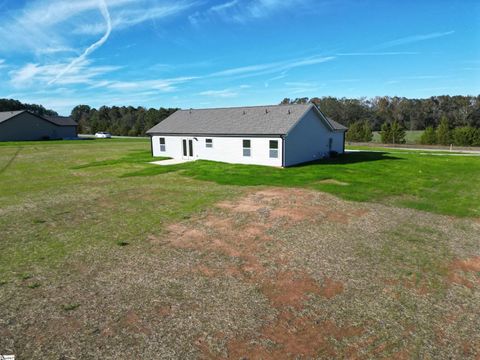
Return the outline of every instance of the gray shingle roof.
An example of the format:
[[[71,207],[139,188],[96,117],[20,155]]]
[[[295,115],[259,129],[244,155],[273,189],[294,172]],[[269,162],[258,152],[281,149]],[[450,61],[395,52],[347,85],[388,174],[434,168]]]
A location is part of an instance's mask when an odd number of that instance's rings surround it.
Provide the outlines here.
[[[39,116],[30,112],[26,110],[20,110],[18,111],[14,111],[0,112],[0,123],[7,120],[11,119],[11,118],[24,112],[28,112],[32,114],[33,115],[48,121],[58,126],[77,126],[77,124],[74,120],[69,117],[55,116]]]
[[[73,119],[69,117],[57,116],[52,116],[44,115],[42,117],[51,122],[59,126],[77,126],[77,124]]]
[[[326,116],[322,113],[327,120],[335,130],[348,130],[348,128],[341,124]]]
[[[233,135],[282,135],[287,133],[306,112],[315,106],[312,104],[302,104],[298,105],[284,105],[245,107],[203,109],[179,110],[149,130],[147,134],[210,134]],[[336,131],[335,127],[339,123],[333,124],[324,117],[326,124]]]

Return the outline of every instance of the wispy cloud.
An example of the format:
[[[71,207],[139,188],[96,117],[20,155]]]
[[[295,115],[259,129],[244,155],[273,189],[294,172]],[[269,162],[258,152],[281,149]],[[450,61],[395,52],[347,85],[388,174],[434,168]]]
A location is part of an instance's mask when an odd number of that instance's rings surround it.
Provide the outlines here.
[[[228,0],[226,2],[212,6],[204,10],[193,13],[189,18],[192,24],[197,25],[202,22],[217,19],[228,22],[233,22],[244,23],[249,21],[268,17],[280,12],[296,6],[297,8],[305,4],[300,0]]]
[[[111,22],[113,29],[120,30],[134,26],[142,23],[148,21],[158,20],[164,18],[175,15],[194,6],[194,2],[177,1],[177,2],[162,4],[158,4],[151,6],[147,6],[147,9],[140,7],[130,7],[121,11],[118,11],[113,14]],[[73,32],[76,34],[85,35],[97,35],[105,32],[107,28],[106,24],[103,22],[96,22],[92,23],[88,23],[80,24],[74,28]]]
[[[34,84],[41,86],[46,85],[69,65],[68,63],[56,63],[48,64],[28,63],[19,68],[9,71],[10,81],[11,85],[16,88],[22,88],[30,86]],[[94,65],[92,61],[87,59],[83,59],[75,63],[63,77],[57,79],[56,83],[60,85],[85,84],[93,84],[103,75],[120,69],[120,66],[102,66]]]
[[[0,41],[2,45],[0,52],[30,52],[40,56],[47,49],[76,49],[79,43],[85,42],[85,35],[92,36],[97,36],[106,32],[108,28],[102,13],[98,11],[99,5],[99,0],[68,1],[60,0],[39,0],[34,2],[27,2],[23,8],[14,12],[3,14],[0,26]],[[112,30],[120,30],[134,26],[149,20],[156,20],[178,14],[185,10],[198,5],[194,0],[189,1],[185,0],[173,1],[159,3],[155,0],[108,0]],[[36,30],[32,37],[32,29]]]
[[[285,73],[286,71],[301,67],[316,65],[334,60],[334,56],[325,57],[325,56],[318,55],[314,56],[289,60],[251,65],[240,67],[232,68],[216,72],[209,75],[211,77],[225,76],[248,77],[276,73]]]
[[[105,20],[107,28],[105,34],[97,41],[91,45],[78,57],[74,59],[63,69],[51,80],[47,84],[51,84],[55,82],[67,73],[76,65],[80,63],[86,59],[88,55],[92,53],[106,42],[111,33],[112,29],[110,14],[106,5],[105,0],[99,0],[99,7],[102,14]]]
[[[451,35],[456,32],[452,30],[453,31],[441,32],[437,32],[426,34],[419,34],[401,38],[383,43],[378,46],[378,48],[386,48],[409,44],[439,38]]]
[[[412,55],[417,55],[420,53],[416,52],[349,52],[347,53],[339,53],[335,55],[340,56],[393,56]]]
[[[238,92],[235,91],[231,89],[225,89],[221,90],[209,90],[200,92],[199,95],[204,96],[206,96],[218,98],[230,98],[238,96]]]

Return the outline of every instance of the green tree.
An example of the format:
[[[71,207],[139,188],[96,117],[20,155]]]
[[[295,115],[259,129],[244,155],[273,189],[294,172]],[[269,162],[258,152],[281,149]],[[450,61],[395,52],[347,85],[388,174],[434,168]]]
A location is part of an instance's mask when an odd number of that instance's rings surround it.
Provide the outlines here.
[[[406,134],[404,129],[402,125],[396,120],[392,122],[391,129],[391,135],[392,139],[391,139],[393,144],[401,144],[405,143],[405,138]]]
[[[368,142],[372,141],[373,137],[373,134],[372,129],[369,122],[368,121],[364,121],[363,124],[363,140],[364,142]]]
[[[425,130],[422,134],[420,141],[421,144],[431,145],[436,143],[436,136],[435,131],[433,127],[430,126],[425,129]]]
[[[464,127],[459,127],[453,130],[453,141],[455,145],[462,146],[476,146],[480,145],[480,129],[475,128],[468,126]]]
[[[381,127],[381,132],[380,132],[382,144],[383,143],[385,144],[392,143],[392,131],[390,123],[386,122],[385,121]]]
[[[346,134],[346,140],[350,142],[360,142],[364,141],[363,125],[362,122],[358,121],[350,125],[350,126]]]
[[[450,145],[451,143],[452,138],[450,129],[448,121],[448,119],[446,116],[442,116],[440,123],[436,131],[436,140],[437,144],[446,145]]]

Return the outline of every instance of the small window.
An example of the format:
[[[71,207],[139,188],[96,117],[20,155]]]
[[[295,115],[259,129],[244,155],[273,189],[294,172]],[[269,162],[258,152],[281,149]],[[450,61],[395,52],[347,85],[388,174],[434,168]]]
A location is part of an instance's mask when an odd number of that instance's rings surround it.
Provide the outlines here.
[[[250,157],[251,155],[251,144],[250,140],[243,140],[243,156],[246,157]]]
[[[278,140],[270,140],[269,143],[269,154],[270,158],[278,158]]]
[[[159,140],[160,146],[160,150],[161,152],[165,152],[166,151],[165,138],[160,138]]]
[[[205,144],[206,148],[212,148],[213,146],[213,140],[211,139],[205,139]]]

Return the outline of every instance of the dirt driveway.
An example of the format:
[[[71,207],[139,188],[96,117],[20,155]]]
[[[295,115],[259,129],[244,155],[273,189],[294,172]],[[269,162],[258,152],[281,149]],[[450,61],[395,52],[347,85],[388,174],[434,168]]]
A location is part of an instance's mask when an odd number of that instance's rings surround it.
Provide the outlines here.
[[[224,358],[241,359],[322,358],[478,358],[480,354],[480,222],[367,203],[351,203],[323,193],[298,189],[262,188],[249,191],[239,199],[224,202],[191,218],[168,226],[166,232],[148,235],[142,245],[121,247],[104,254],[88,248],[81,257],[69,259],[63,274],[43,274],[49,285],[40,288],[28,287],[37,279],[22,279],[26,286],[18,292],[18,284],[4,284],[0,301],[0,347],[27,358],[117,358],[121,356],[139,358]]]

